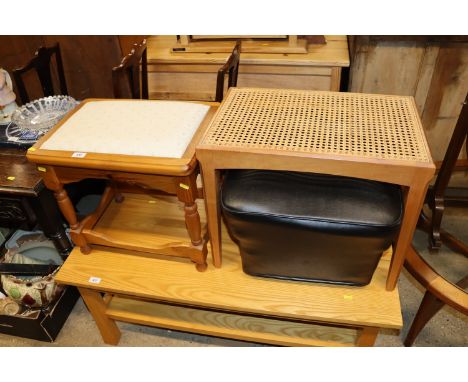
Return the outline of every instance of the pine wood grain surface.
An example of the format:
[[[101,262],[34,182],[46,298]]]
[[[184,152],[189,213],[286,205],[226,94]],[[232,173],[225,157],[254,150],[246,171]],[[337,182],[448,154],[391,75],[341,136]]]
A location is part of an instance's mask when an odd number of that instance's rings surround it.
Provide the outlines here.
[[[188,260],[149,257],[134,252],[95,247],[90,255],[83,255],[78,248],[74,249],[57,275],[58,282],[101,291],[199,307],[284,318],[360,326],[371,326],[383,328],[401,328],[402,321],[398,291],[385,291],[385,283],[391,254],[388,250],[381,260],[370,284],[364,287],[346,287],[260,278],[249,276],[242,272],[241,261],[237,246],[230,240],[228,234],[224,231],[223,240],[223,268],[217,269],[210,264],[207,270],[202,273],[196,271]],[[147,214],[150,197],[139,196],[140,206],[135,198],[135,205],[125,217],[134,221],[135,226],[145,226],[152,213]],[[169,204],[167,214],[183,221],[178,204]],[[98,277],[101,281],[97,284],[89,281],[91,277]],[[201,201],[198,206],[201,213],[204,209]],[[127,200],[132,196],[126,195]]]
[[[183,218],[184,214],[184,206],[173,197],[160,195],[156,198],[149,198],[145,195],[133,194],[127,194],[122,204],[113,201],[93,228],[94,233],[124,245],[135,245],[148,249],[152,252],[173,247],[191,247],[190,240]],[[203,205],[199,210],[204,219]]]
[[[111,318],[139,324],[162,327],[169,329],[196,332],[201,334],[227,337],[239,340],[253,341],[285,346],[351,346],[355,344],[360,331],[356,329],[318,325],[307,323],[285,321],[221,312],[209,311],[186,307],[174,306],[119,297],[114,297],[106,311],[107,315]]]

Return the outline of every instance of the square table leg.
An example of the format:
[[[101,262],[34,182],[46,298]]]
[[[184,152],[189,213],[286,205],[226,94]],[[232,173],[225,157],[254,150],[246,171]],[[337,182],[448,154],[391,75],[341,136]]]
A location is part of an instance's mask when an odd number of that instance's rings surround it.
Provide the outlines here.
[[[221,259],[221,215],[219,203],[220,174],[220,170],[217,170],[213,167],[205,165],[202,168],[202,172],[204,192],[207,221],[210,238],[210,243],[212,252],[213,265],[218,268],[221,267],[222,260]]]
[[[101,296],[100,292],[85,288],[79,287],[79,291],[83,299],[98,327],[104,342],[111,345],[117,345],[120,339],[121,333],[115,321],[107,316],[105,312],[106,306],[104,299]]]
[[[406,252],[411,244],[419,217],[421,209],[423,205],[428,185],[428,183],[417,183],[409,187],[404,206],[404,212],[399,234],[396,243],[390,266],[386,284],[386,289],[390,291],[396,287],[400,272],[404,263]]]
[[[364,327],[361,332],[357,340],[356,345],[356,346],[361,347],[370,347],[374,346],[379,330],[379,328],[373,327]]]

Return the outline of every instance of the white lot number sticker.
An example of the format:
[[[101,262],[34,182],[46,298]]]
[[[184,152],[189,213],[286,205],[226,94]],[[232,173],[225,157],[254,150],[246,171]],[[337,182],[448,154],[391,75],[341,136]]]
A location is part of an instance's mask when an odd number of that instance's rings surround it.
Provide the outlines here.
[[[74,152],[72,155],[73,158],[83,158],[85,157],[87,153],[83,152]]]
[[[101,278],[97,277],[90,277],[88,281],[91,283],[95,284],[99,284],[101,282]]]

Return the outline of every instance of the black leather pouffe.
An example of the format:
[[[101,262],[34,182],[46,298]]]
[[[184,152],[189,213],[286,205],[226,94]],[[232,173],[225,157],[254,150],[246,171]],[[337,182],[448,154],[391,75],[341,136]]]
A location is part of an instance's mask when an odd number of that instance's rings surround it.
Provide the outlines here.
[[[243,270],[249,275],[295,280],[361,286],[369,283],[382,254],[392,243],[398,233],[402,216],[402,196],[400,187],[384,183],[344,177],[304,173],[256,170],[230,170],[225,174],[221,195],[221,205],[226,224],[231,235],[240,248]]]

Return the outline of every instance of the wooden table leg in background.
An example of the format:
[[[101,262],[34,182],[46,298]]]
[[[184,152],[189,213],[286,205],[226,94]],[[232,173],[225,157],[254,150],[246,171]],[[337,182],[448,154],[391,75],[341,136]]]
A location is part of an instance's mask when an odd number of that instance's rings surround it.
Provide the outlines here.
[[[120,339],[121,333],[114,320],[108,317],[105,312],[106,308],[106,305],[103,298],[99,292],[91,289],[79,287],[79,291],[83,299],[98,327],[105,343],[111,345],[117,345]]]
[[[208,230],[210,234],[210,241],[212,252],[213,263],[215,267],[220,268],[222,263],[221,258],[221,215],[219,201],[220,175],[220,171],[206,165],[203,165],[202,172],[204,192]]]
[[[37,197],[33,197],[29,198],[30,205],[32,207],[37,218],[37,222],[47,238],[48,238],[52,241],[59,252],[64,254],[70,251],[73,247],[66,234],[61,217],[54,198],[50,190],[44,188]]]
[[[404,263],[406,252],[411,244],[422,206],[423,206],[428,184],[424,185],[419,183],[409,187],[405,203],[403,219],[393,255],[392,257],[386,284],[386,289],[390,291],[396,287],[399,275]]]
[[[91,252],[91,248],[88,244],[85,237],[80,231],[80,225],[73,205],[67,193],[52,167],[44,167],[42,170],[43,179],[46,187],[53,191],[59,207],[63,215],[69,224],[70,228],[70,234],[74,243],[79,246],[82,253],[87,254]]]
[[[379,328],[373,327],[366,327],[364,328],[363,328],[359,337],[358,337],[356,345],[360,347],[370,347],[374,346],[375,341],[377,337],[379,330]]]

